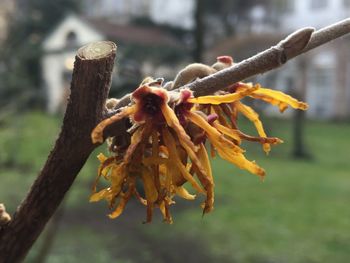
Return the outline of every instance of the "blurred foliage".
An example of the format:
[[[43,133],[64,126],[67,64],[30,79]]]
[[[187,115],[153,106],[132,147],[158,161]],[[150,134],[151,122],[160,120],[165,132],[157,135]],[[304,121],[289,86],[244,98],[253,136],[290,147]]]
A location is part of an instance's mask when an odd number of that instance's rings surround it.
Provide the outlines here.
[[[41,77],[40,58],[42,54],[42,50],[41,43],[44,38],[67,13],[79,10],[80,0],[57,0],[53,1],[39,0],[16,0],[16,11],[10,19],[9,26],[9,34],[0,51],[0,61],[1,65],[0,76],[0,105],[6,106],[11,101],[18,108],[38,106],[42,105],[44,97],[43,91],[41,88]]]

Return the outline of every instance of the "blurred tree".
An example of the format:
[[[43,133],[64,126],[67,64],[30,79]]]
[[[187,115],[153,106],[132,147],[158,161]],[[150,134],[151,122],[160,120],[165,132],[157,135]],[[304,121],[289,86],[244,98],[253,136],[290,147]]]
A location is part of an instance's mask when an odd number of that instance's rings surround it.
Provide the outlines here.
[[[202,62],[202,59],[204,47],[204,35],[205,31],[204,18],[204,14],[206,6],[204,5],[204,1],[202,0],[196,0],[195,3],[194,19],[195,23],[194,33],[195,45],[193,53],[193,57],[194,61],[198,62]]]
[[[42,101],[43,96],[41,88],[40,63],[40,58],[42,54],[41,42],[45,35],[61,20],[63,16],[69,12],[78,12],[81,0],[57,0],[53,1],[39,0],[16,0],[16,11],[11,18],[9,25],[9,34],[2,47],[0,53],[0,105],[7,105],[11,101],[16,107],[21,106],[27,107],[40,105]]]
[[[305,112],[300,110],[294,111],[293,126],[293,145],[292,156],[295,158],[308,159],[312,157],[306,146],[305,141]],[[305,101],[306,94],[307,80],[307,61],[305,57],[300,57],[298,61],[299,67],[298,65],[299,75],[299,88],[293,92],[292,91],[292,95],[298,99]]]
[[[271,6],[274,0],[220,0],[214,1],[208,0],[204,0],[205,9],[206,14],[215,17],[217,21],[219,21],[221,27],[225,36],[233,35],[236,31],[236,25],[240,22],[245,21],[249,21],[251,19],[249,14],[252,8],[253,7],[259,5],[266,7]]]
[[[253,7],[259,5],[263,6],[267,9],[273,5],[275,0],[219,0],[215,1],[207,0],[195,0],[194,18],[195,24],[193,34],[194,43],[193,58],[195,62],[201,62],[205,48],[209,42],[216,43],[218,42],[216,38],[224,38],[236,34],[236,28],[239,23],[250,23],[251,17],[250,12]],[[280,9],[279,5],[277,5],[275,6]]]

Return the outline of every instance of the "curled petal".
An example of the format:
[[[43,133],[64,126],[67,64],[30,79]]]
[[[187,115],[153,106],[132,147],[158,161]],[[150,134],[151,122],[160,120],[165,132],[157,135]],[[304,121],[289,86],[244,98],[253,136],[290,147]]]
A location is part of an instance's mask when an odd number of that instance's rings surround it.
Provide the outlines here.
[[[152,165],[156,165],[165,164],[169,161],[168,160],[167,158],[157,157],[144,157],[142,161],[144,165],[148,166]]]
[[[272,97],[266,95],[258,94],[257,94],[254,93],[249,96],[252,97],[252,98],[261,100],[279,108],[279,110],[282,114],[288,107],[288,104],[284,102],[282,102]]]
[[[163,129],[163,136],[164,142],[169,152],[169,158],[177,167],[178,168],[185,179],[190,182],[193,187],[199,192],[204,193],[204,191],[201,187],[187,170],[185,166],[182,163],[180,159],[176,150],[176,144],[172,136],[168,130],[167,129]]]
[[[206,199],[204,203],[203,212],[204,213],[208,213],[212,211],[213,210],[214,198],[214,185],[211,166],[209,160],[207,152],[205,148],[204,144],[200,144],[200,148],[198,152],[198,155],[201,162],[205,168],[207,174],[203,174],[197,171],[197,175],[200,181],[204,187],[206,191]]]
[[[114,196],[117,196],[120,192],[122,188],[123,184],[127,174],[126,173],[126,168],[124,164],[125,163],[122,163],[111,171],[111,177],[110,175],[111,182],[111,186]]]
[[[109,118],[104,120],[97,125],[93,130],[91,134],[91,138],[93,143],[103,143],[103,132],[106,127],[117,121],[129,116],[135,112],[136,108],[135,106],[132,106],[121,109],[121,111]]]
[[[173,220],[170,213],[169,208],[169,204],[166,199],[165,201],[164,199],[164,201],[160,203],[159,207],[164,219],[167,223],[172,224],[173,222]]]
[[[158,194],[157,190],[155,186],[154,179],[152,176],[152,174],[148,169],[144,169],[144,171],[142,174],[142,179],[145,192],[145,194],[147,202],[149,202],[153,203],[157,200],[158,196]]]
[[[165,104],[161,107],[163,115],[166,120],[167,124],[172,128],[174,129],[179,139],[179,142],[181,145],[186,151],[193,163],[195,163],[200,171],[205,174],[205,171],[202,166],[197,157],[196,152],[198,149],[191,140],[191,139],[184,129],[182,125],[179,122],[179,121],[174,112],[167,104]]]
[[[281,103],[283,103],[280,107],[280,109],[285,107],[285,103],[289,105],[295,109],[306,110],[308,109],[308,104],[304,102],[299,101],[288,95],[280,91],[263,88],[259,88],[259,89],[253,92],[253,95],[267,96],[276,100],[277,100]]]
[[[259,88],[259,87],[260,86],[257,85],[253,86],[235,93],[223,95],[202,96],[202,97],[188,99],[188,102],[199,104],[209,104],[216,105],[224,103],[231,103],[235,101],[237,101],[251,94]]]
[[[211,168],[210,160],[209,160],[207,152],[203,143],[199,145],[201,146],[200,147],[198,153],[199,159],[202,164],[203,162],[203,165],[206,171],[206,175],[207,175],[209,180],[213,181],[212,169]]]
[[[213,127],[206,122],[202,117],[192,112],[188,112],[188,117],[191,121],[200,127],[207,132],[208,137],[210,141],[216,149],[219,155],[224,159],[234,164],[241,169],[245,169],[254,174],[261,176],[265,176],[265,171],[254,162],[252,162],[246,159],[243,154],[243,150],[239,147],[228,140],[222,135]]]
[[[233,139],[238,144],[242,143],[241,142],[241,138],[237,129],[233,129],[226,127],[222,125],[217,122],[213,122],[215,123],[213,124],[216,129],[227,136]]]
[[[107,216],[112,219],[119,217],[125,208],[125,207],[127,203],[130,199],[132,195],[135,191],[135,178],[131,179],[130,178],[128,189],[126,193],[122,193],[121,192],[120,197],[121,195],[119,203],[115,210],[110,214]]]
[[[258,113],[257,113],[250,107],[241,103],[242,102],[236,102],[235,105],[236,109],[240,112],[251,121],[252,121],[260,137],[266,138],[267,136],[265,132],[261,121],[260,121]],[[271,148],[269,144],[268,143],[264,143],[263,145],[263,149],[267,155],[270,152]]]
[[[96,193],[93,193],[90,197],[89,201],[92,202],[97,202],[104,199],[109,200],[111,200],[113,195],[111,188],[105,188],[107,189],[102,189],[102,190]]]
[[[180,186],[175,188],[176,194],[181,197],[188,200],[194,200],[196,196],[197,195],[193,195],[188,192],[183,186]]]
[[[132,155],[140,143],[142,139],[142,136],[145,130],[145,126],[141,126],[134,132],[131,138],[131,142],[124,156],[124,163],[126,163],[126,164],[130,162]]]
[[[129,193],[123,194],[125,193],[121,194],[121,198],[119,203],[117,207],[112,213],[108,215],[110,217],[108,218],[114,219],[120,216],[125,208],[125,207],[127,203],[131,197],[131,193],[127,192]]]

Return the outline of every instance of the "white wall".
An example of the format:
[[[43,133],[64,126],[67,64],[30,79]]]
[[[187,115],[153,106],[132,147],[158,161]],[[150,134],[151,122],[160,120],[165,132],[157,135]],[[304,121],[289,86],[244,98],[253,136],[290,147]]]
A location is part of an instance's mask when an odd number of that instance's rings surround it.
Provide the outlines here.
[[[52,113],[57,112],[64,102],[67,91],[65,89],[66,81],[64,78],[64,74],[71,74],[71,62],[73,62],[76,53],[75,49],[88,43],[96,41],[103,40],[103,36],[97,32],[87,24],[75,16],[74,15],[70,15],[53,31],[43,43],[43,48],[46,53],[42,58],[42,73],[45,91],[46,90],[48,99],[47,106],[48,111]],[[66,49],[67,39],[68,32],[74,32],[76,36],[76,42],[73,49]]]
[[[74,15],[70,15],[65,19],[63,21],[47,38],[44,42],[43,47],[45,51],[53,51],[60,50],[66,47],[66,37],[69,32],[74,32],[77,36],[77,45],[80,46],[90,42],[101,40],[103,39],[103,36],[81,20]]]
[[[63,76],[64,65],[62,62],[62,54],[53,54],[51,55],[47,55],[43,57],[42,62],[42,68],[44,84],[47,94],[47,108],[50,113],[56,112],[58,108],[63,95],[63,80],[62,76]]]
[[[335,112],[333,112],[334,108],[333,105],[335,98],[334,96],[337,88],[336,86],[336,76],[335,72],[336,66],[336,58],[334,52],[325,50],[325,51],[319,53],[313,57],[312,61],[309,61],[307,76],[308,75],[306,100],[310,106],[307,114],[312,117],[322,119],[327,118],[331,118]]]
[[[170,0],[166,1],[162,0],[152,0],[152,3],[150,7],[150,18],[156,23],[165,24],[169,24],[174,26],[178,26],[187,29],[192,29],[194,25],[193,15],[195,4],[193,0]]]
[[[344,0],[323,0],[327,2],[325,7],[317,9],[318,8],[312,8],[312,1],[319,1],[317,0],[290,0],[293,7],[292,8],[291,13],[285,15],[281,18],[282,28],[288,31],[294,30],[302,27],[309,26],[313,26],[317,28],[323,27],[330,24],[338,21],[342,19],[347,18],[350,14],[350,7],[344,7]]]

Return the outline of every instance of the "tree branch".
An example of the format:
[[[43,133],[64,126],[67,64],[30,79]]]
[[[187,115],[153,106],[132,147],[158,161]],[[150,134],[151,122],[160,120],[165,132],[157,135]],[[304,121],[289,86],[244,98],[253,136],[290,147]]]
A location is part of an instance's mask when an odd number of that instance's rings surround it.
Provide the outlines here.
[[[111,82],[111,75],[113,68],[116,51],[116,45],[112,42],[97,42],[80,48],[77,53],[71,86],[71,93],[61,131],[58,139],[42,170],[32,186],[27,196],[18,208],[11,221],[0,229],[0,263],[15,263],[23,260],[30,248],[54,213],[66,194],[80,170],[95,147],[91,141],[90,135],[91,131],[102,118],[105,102],[107,98]]]
[[[256,75],[261,74],[279,67],[291,59],[295,57],[347,34],[350,33],[350,19],[346,19],[317,31],[312,28],[307,28],[301,29],[288,36],[276,45],[252,57],[238,63],[231,67],[201,79],[195,81],[180,88],[186,87],[190,89],[194,92],[194,96],[202,96],[211,94],[219,90],[222,90],[235,83]],[[122,98],[117,105],[116,109],[126,106],[130,103],[130,93]]]

